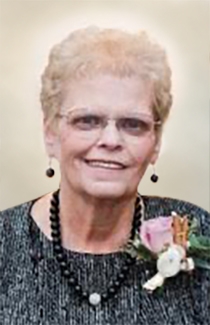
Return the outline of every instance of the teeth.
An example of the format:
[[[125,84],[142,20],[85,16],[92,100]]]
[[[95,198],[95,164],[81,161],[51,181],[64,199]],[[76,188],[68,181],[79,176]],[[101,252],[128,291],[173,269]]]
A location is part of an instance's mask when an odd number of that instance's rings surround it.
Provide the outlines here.
[[[123,168],[120,164],[114,163],[105,162],[99,161],[87,161],[89,165],[93,166],[94,167],[99,167],[111,169],[123,169]]]

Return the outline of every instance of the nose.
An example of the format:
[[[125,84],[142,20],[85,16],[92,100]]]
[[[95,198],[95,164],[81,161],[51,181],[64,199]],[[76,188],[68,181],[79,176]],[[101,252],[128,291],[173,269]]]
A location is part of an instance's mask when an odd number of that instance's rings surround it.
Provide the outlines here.
[[[101,131],[99,140],[98,141],[98,145],[112,150],[117,148],[118,149],[122,147],[122,138],[120,133],[116,126],[116,125],[115,121],[108,121],[106,125]]]

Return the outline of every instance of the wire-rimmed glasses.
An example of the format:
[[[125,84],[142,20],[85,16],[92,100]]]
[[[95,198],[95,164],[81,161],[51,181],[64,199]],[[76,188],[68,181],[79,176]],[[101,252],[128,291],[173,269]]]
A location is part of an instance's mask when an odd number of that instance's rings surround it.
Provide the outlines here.
[[[161,121],[156,121],[149,115],[142,113],[138,113],[128,112],[117,117],[111,118],[106,114],[102,111],[97,109],[80,108],[76,108],[65,113],[59,113],[57,116],[61,118],[66,118],[67,124],[77,137],[81,138],[90,139],[99,139],[103,131],[109,123],[115,123],[115,126],[123,139],[126,140],[137,140],[142,137],[149,135],[157,127],[161,125]]]

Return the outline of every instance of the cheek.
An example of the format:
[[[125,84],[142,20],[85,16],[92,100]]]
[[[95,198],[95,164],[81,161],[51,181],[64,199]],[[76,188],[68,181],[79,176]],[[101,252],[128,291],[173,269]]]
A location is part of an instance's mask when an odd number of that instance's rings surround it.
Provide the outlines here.
[[[79,158],[84,157],[86,153],[91,147],[90,143],[86,141],[83,140],[85,139],[76,139],[69,134],[63,134],[60,139],[60,161],[66,161],[73,160]]]
[[[148,165],[153,154],[154,150],[154,140],[150,138],[142,140],[139,144],[139,146],[135,146],[135,148],[130,148],[129,151],[131,158],[132,156],[133,163],[138,165],[140,168],[143,164],[143,166]]]

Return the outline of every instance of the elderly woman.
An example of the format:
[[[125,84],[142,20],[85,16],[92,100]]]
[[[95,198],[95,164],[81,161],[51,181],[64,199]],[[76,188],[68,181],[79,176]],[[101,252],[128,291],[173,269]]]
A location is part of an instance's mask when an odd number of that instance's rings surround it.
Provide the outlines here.
[[[50,54],[49,62],[42,77],[41,101],[44,119],[44,136],[49,159],[55,158],[59,161],[61,177],[59,190],[1,213],[0,224],[0,323],[6,325],[31,325],[36,324],[61,325],[154,325],[208,325],[210,316],[210,272],[195,266],[195,260],[187,256],[189,228],[188,220],[198,221],[200,234],[210,236],[210,220],[207,212],[191,203],[168,198],[142,196],[137,192],[137,188],[149,164],[155,165],[160,149],[162,129],[169,113],[172,102],[170,77],[171,73],[164,50],[157,44],[150,41],[146,33],[132,34],[119,30],[91,27],[71,33],[68,38],[54,47]],[[51,166],[46,172],[49,177],[53,176],[54,171]],[[151,179],[155,183],[159,176],[152,174]]]

